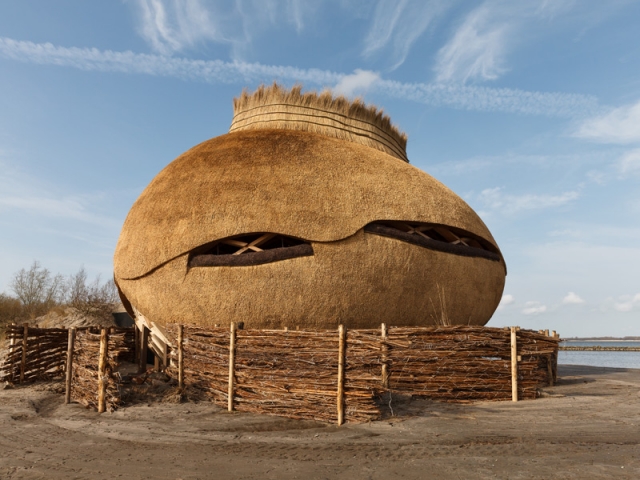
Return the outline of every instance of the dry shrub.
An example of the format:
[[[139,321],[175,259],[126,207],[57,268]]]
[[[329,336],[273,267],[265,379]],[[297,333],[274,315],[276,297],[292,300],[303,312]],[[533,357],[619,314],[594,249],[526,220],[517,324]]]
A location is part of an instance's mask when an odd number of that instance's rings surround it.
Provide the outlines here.
[[[15,297],[0,292],[0,339],[3,338],[6,325],[12,322],[20,323],[29,321],[47,314],[54,313],[60,316],[67,316],[67,307],[73,307],[83,316],[112,322],[112,312],[119,299],[116,287],[112,279],[102,284],[99,275],[93,282],[89,282],[84,267],[81,267],[77,273],[66,278],[59,274],[53,275],[36,260],[28,269],[21,269],[13,275],[10,285]]]
[[[88,283],[87,274],[83,266],[75,275],[70,276],[67,285],[67,290],[68,294],[66,303],[83,315],[104,320],[112,320],[112,314],[114,307],[119,300],[117,289],[113,280],[109,280],[103,284],[101,283],[99,275],[93,282]]]
[[[6,326],[12,322],[19,323],[26,318],[26,314],[22,304],[18,299],[3,293],[0,293],[0,340],[4,339],[4,334]]]

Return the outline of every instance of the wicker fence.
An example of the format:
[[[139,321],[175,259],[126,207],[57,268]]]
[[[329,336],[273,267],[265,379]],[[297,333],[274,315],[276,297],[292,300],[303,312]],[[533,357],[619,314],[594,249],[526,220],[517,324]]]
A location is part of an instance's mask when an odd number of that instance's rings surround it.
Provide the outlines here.
[[[12,324],[6,328],[6,336],[9,343],[8,353],[0,366],[0,381],[8,381],[14,383],[19,383],[37,380],[45,380],[63,374],[67,349],[67,340],[68,334],[66,329],[58,328],[43,328],[29,327],[28,324],[18,325]]]
[[[133,328],[113,328],[99,332],[89,330],[77,332],[71,343],[73,350],[69,363],[70,367],[70,380],[67,395],[70,399],[102,412],[115,410],[121,402],[122,393],[121,388],[121,378],[118,372],[120,361],[134,361],[135,339]]]
[[[557,366],[558,338],[534,331],[477,327],[396,328],[376,330],[307,331],[206,329],[169,324],[167,332],[177,346],[168,353],[172,360],[167,372],[181,379],[184,386],[204,394],[217,404],[236,410],[329,421],[359,422],[380,418],[379,396],[386,391],[449,401],[532,399],[536,397],[540,386],[553,384]]]
[[[229,409],[338,423],[374,420],[381,416],[380,397],[383,393],[414,395],[445,401],[462,402],[481,400],[518,400],[536,398],[539,387],[555,383],[559,337],[529,330],[462,326],[423,328],[386,328],[383,324],[380,330],[346,329],[341,327],[338,331],[241,330],[221,328],[208,329],[172,324],[165,327],[169,345],[165,347],[166,372],[178,379],[180,387]],[[9,353],[0,369],[0,378],[17,383],[63,374],[67,363],[67,398],[102,411],[115,409],[121,402],[122,385],[118,369],[121,361],[134,361],[136,346],[144,368],[146,356],[141,340],[149,337],[134,334],[135,329],[71,330],[11,326],[8,331]]]
[[[390,362],[389,387],[391,391],[422,396],[445,401],[513,400],[511,340],[511,330],[481,327],[447,327],[431,329],[404,328],[390,329],[387,342]],[[517,399],[536,399],[538,386],[553,384],[557,363],[558,339],[528,330],[519,330],[517,334]]]

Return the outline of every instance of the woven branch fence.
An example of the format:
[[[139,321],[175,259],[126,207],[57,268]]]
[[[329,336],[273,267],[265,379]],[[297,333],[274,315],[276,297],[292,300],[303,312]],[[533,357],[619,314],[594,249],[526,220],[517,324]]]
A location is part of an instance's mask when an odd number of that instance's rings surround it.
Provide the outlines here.
[[[330,422],[361,422],[381,418],[380,396],[385,393],[420,396],[448,402],[467,402],[481,400],[535,399],[540,386],[553,384],[556,378],[559,337],[540,331],[462,326],[423,328],[386,328],[384,323],[380,330],[297,331],[265,330],[208,329],[171,324],[166,326],[166,333],[174,348],[168,348],[170,361],[165,372],[179,379],[179,385],[233,410],[270,414],[301,419],[312,419]],[[44,329],[15,325],[8,328],[9,353],[0,369],[0,378],[17,383],[62,374],[67,356],[67,397],[99,411],[114,410],[121,402],[121,380],[118,370],[121,361],[134,361],[136,349],[135,329],[84,330]]]
[[[121,402],[121,378],[118,372],[120,361],[132,361],[135,350],[135,334],[133,328],[110,328],[98,332],[89,330],[77,332],[73,346],[72,374],[69,393],[70,399],[99,411],[114,411]]]
[[[181,384],[208,397],[214,402],[235,410],[328,421],[362,422],[379,418],[381,414],[378,397],[386,391],[454,402],[537,398],[538,387],[553,384],[557,369],[558,338],[534,331],[463,326],[424,328],[396,328],[376,330],[322,331],[243,330],[207,329],[172,324],[167,326],[167,332],[177,347],[170,351],[171,363],[166,372],[181,379]]]
[[[0,381],[7,381],[13,383],[20,383],[38,380],[47,380],[60,375],[64,373],[68,334],[66,329],[58,328],[43,328],[29,327],[27,323],[22,325],[10,324],[6,330],[6,336],[9,343],[8,353],[0,367]]]
[[[446,327],[431,329],[399,328],[390,329],[386,344],[389,349],[390,391],[422,396],[445,401],[504,400],[513,399],[510,330],[481,327]],[[536,399],[538,386],[552,384],[557,363],[558,340],[533,331],[520,330],[517,335],[517,399]]]

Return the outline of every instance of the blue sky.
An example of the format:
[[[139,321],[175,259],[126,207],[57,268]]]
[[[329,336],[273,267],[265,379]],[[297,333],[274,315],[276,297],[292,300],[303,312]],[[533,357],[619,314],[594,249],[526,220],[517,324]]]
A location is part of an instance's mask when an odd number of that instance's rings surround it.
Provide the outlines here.
[[[565,336],[640,334],[640,2],[608,0],[448,1],[274,1],[67,1],[0,2],[0,291],[8,291],[11,274],[37,260],[54,272],[73,273],[83,264],[92,275],[111,276],[113,251],[124,217],[141,191],[164,166],[189,147],[227,131],[232,117],[232,98],[243,90],[276,80],[288,86],[300,82],[308,89],[328,88],[382,107],[409,137],[408,154],[412,164],[432,174],[464,198],[484,219],[504,252],[509,272],[502,304],[488,325],[555,329]]]

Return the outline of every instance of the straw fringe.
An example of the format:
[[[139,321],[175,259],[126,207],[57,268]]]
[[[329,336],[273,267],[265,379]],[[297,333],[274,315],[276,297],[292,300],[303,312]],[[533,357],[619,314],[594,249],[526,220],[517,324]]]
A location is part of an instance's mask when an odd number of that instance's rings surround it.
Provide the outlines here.
[[[342,96],[334,97],[330,91],[302,93],[302,85],[294,86],[291,90],[287,90],[275,83],[267,88],[263,85],[251,94],[245,89],[240,96],[234,99],[234,116],[229,132],[258,129],[287,129],[313,132],[375,148],[407,162],[406,148],[407,136],[391,124],[391,119],[375,106],[366,106],[360,97],[352,101]]]

